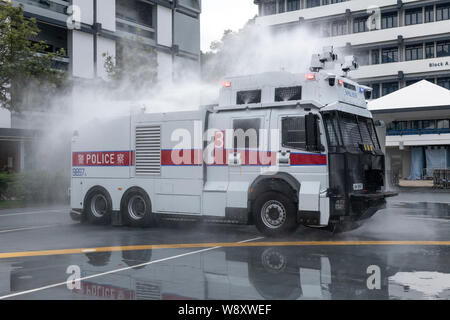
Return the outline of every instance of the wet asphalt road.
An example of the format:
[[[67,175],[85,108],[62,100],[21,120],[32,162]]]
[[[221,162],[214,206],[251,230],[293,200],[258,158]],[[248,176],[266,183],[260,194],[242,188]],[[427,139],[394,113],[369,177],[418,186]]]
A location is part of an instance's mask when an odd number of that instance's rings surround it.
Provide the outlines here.
[[[263,239],[253,226],[166,223],[158,228],[146,229],[133,229],[125,227],[95,226],[73,222],[68,215],[69,207],[59,207],[0,210],[0,298],[11,299],[259,299],[450,299],[450,204],[429,202],[400,202],[392,199],[387,208],[379,212],[359,229],[341,234],[332,234],[325,231],[300,227],[294,235],[283,239]],[[71,290],[67,285],[68,275],[67,270],[70,266],[83,280]]]

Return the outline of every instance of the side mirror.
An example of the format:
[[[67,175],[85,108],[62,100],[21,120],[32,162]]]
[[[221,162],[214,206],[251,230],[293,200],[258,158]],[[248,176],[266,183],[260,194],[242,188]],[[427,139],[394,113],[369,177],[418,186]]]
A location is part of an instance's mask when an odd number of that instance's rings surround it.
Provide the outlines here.
[[[306,150],[313,152],[321,152],[325,151],[325,149],[321,142],[320,136],[319,117],[317,114],[310,113],[305,116],[305,121],[306,143]]]

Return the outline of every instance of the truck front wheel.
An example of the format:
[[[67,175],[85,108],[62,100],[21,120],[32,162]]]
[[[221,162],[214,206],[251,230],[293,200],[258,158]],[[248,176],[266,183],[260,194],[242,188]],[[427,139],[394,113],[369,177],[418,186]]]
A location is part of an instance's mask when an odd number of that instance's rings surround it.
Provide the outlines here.
[[[296,208],[294,203],[284,195],[276,192],[266,192],[256,199],[253,216],[257,229],[266,236],[273,237],[285,235],[293,232],[297,228],[296,215]]]
[[[90,191],[86,198],[86,202],[85,211],[87,219],[90,223],[97,224],[108,224],[111,220],[111,216],[112,204],[111,199],[107,191],[100,187],[96,187]]]
[[[125,197],[123,206],[122,207],[122,213],[127,225],[134,227],[148,227],[154,224],[155,220],[152,213],[151,204],[150,200],[146,192],[140,189],[135,189],[129,191]]]

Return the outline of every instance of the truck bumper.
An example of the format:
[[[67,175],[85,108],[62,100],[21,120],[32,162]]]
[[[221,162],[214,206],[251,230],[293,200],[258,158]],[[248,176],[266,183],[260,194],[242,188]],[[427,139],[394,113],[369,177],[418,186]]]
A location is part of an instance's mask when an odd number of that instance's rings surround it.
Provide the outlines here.
[[[391,197],[398,195],[397,193],[391,192],[379,192],[377,193],[351,194],[350,195],[350,218],[355,221],[365,220],[369,218],[374,215],[377,211],[386,208],[386,198]]]
[[[82,209],[71,209],[70,212],[70,217],[71,217],[73,221],[81,221],[82,219]]]
[[[398,195],[397,193],[391,192],[378,192],[380,193],[364,194],[350,194],[349,213],[348,215],[330,217],[330,225],[337,226],[339,231],[349,231],[358,228],[366,220],[373,216],[379,210],[386,208],[386,198]],[[335,231],[333,226],[333,231]]]

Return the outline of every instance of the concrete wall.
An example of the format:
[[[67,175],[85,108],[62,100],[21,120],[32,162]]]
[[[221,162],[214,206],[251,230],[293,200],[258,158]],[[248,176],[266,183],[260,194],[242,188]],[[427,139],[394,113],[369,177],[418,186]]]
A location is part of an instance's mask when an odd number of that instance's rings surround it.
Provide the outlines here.
[[[170,82],[172,81],[173,69],[172,55],[167,53],[162,52],[158,52],[157,54],[158,70],[158,81],[165,82]]]
[[[114,1],[108,0],[98,0],[97,9],[97,21],[102,24],[102,28],[111,31],[115,32],[116,30],[116,7],[115,0]]]
[[[165,46],[172,47],[172,10],[159,5],[157,7],[157,44]]]
[[[11,128],[11,113],[7,110],[3,108],[0,107],[0,128]]]
[[[93,0],[72,0],[72,5],[77,6],[80,8],[81,18],[81,22],[92,26],[94,19]],[[108,1],[111,2],[111,3],[116,1]]]
[[[77,30],[69,31],[69,54],[71,63],[70,65],[72,73],[74,77],[87,78],[89,79],[94,77],[94,39],[93,35],[83,32]]]

